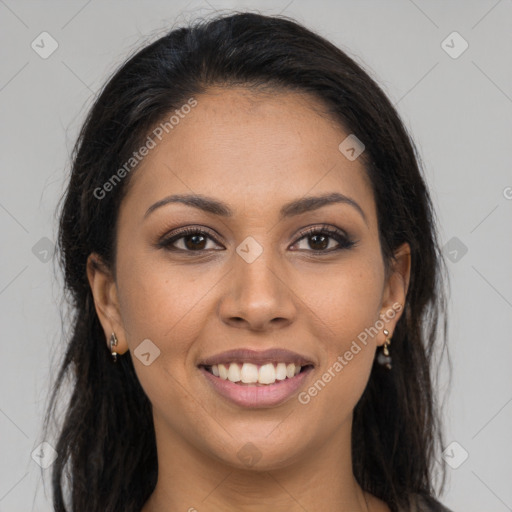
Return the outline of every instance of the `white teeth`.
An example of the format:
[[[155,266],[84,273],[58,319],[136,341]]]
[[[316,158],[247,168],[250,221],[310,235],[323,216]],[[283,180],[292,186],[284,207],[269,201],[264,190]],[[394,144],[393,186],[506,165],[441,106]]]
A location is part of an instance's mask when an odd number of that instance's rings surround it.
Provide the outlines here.
[[[227,376],[230,381],[235,383],[240,381],[241,379],[240,369],[238,364],[236,363],[231,363],[229,367],[228,374]]]
[[[244,363],[241,370],[241,381],[244,383],[254,383],[258,382],[259,373],[256,365],[249,363]]]
[[[221,364],[218,365],[213,365],[212,368],[212,374],[213,372],[213,368],[216,366],[218,367],[219,376],[224,380],[227,380],[228,376],[228,371],[225,365]]]
[[[276,371],[274,365],[271,363],[267,363],[269,364],[262,365],[259,370],[259,377],[258,382],[264,384],[271,384],[275,382],[276,378]]]
[[[276,368],[276,380],[282,380],[286,379],[287,375],[286,363],[278,363],[277,367]]]
[[[259,367],[251,363],[244,363],[240,365],[237,363],[230,363],[229,365],[221,364],[210,366],[212,374],[224,380],[229,380],[234,383],[241,382],[245,384],[274,384],[276,380],[281,381],[287,378],[292,378],[298,374],[301,369],[300,365],[280,363],[276,365],[269,363],[263,365]]]

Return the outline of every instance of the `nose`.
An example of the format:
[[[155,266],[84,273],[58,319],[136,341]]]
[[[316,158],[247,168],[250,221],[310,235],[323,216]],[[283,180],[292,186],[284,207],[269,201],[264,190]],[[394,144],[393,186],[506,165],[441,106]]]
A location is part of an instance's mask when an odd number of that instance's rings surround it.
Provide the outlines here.
[[[227,277],[227,286],[220,302],[219,311],[222,321],[232,327],[243,328],[253,331],[269,331],[286,326],[293,322],[297,313],[296,302],[297,298],[293,292],[292,285],[287,278],[287,273],[273,260],[271,250],[263,252],[256,260],[249,263],[239,256],[235,255],[234,267]]]

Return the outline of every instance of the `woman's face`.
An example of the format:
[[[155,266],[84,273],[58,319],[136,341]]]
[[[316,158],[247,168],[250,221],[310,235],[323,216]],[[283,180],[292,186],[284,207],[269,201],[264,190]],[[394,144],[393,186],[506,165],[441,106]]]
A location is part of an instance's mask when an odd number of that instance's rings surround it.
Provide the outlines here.
[[[350,425],[351,414],[367,383],[377,347],[385,341],[380,318],[390,319],[383,325],[392,334],[400,314],[395,305],[404,303],[410,268],[406,245],[392,276],[386,280],[379,241],[375,201],[360,158],[348,159],[338,146],[349,134],[320,112],[313,98],[295,93],[256,94],[243,89],[216,89],[196,97],[197,105],[157,143],[134,172],[127,195],[121,205],[117,228],[117,267],[115,282],[108,273],[88,271],[98,313],[108,338],[113,330],[119,339],[118,354],[130,350],[138,378],[153,407],[158,442],[186,446],[202,455],[241,468],[257,458],[259,468],[276,468],[312,454],[326,441],[335,442]],[[212,380],[221,380],[199,366],[201,362],[223,352],[242,348],[258,352],[278,348],[296,353],[314,365],[306,373],[269,385],[226,384],[233,399],[221,394]],[[208,211],[182,202],[160,202],[172,195],[201,196],[218,205]],[[340,201],[332,202],[311,199],[339,193]],[[275,362],[289,363],[289,354]],[[250,375],[254,367],[247,365],[244,375]],[[287,386],[288,394],[280,391],[279,386]]]

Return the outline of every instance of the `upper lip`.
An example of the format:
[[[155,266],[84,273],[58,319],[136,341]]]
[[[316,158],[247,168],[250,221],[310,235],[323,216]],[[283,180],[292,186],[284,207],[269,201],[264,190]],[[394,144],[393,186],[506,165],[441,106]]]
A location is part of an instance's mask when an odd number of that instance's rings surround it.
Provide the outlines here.
[[[275,348],[262,351],[257,351],[250,349],[236,349],[223,352],[209,357],[199,362],[197,366],[210,366],[220,364],[235,362],[247,362],[255,364],[278,363],[293,363],[302,366],[310,365],[314,366],[313,362],[306,357],[295,352],[279,348]]]

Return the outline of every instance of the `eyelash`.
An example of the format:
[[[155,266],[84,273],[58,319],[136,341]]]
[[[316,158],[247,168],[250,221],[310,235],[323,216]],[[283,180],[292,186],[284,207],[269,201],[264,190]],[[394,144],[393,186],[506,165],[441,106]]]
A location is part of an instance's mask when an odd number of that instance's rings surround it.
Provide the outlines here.
[[[355,246],[357,242],[351,239],[340,230],[327,226],[322,226],[304,230],[299,233],[299,237],[293,245],[308,237],[316,235],[324,235],[335,240],[339,244],[338,248],[327,250],[318,250],[310,249],[315,254],[328,254],[339,251],[349,249]],[[163,248],[169,251],[173,251],[189,253],[196,253],[200,254],[209,250],[203,249],[194,251],[172,247],[172,244],[188,236],[195,235],[200,235],[208,238],[219,244],[215,239],[210,232],[200,228],[195,228],[186,228],[170,236],[163,239],[158,243],[158,247]]]

